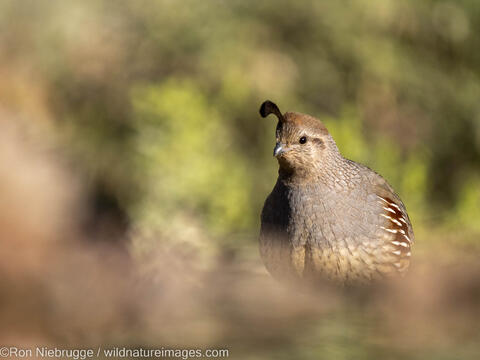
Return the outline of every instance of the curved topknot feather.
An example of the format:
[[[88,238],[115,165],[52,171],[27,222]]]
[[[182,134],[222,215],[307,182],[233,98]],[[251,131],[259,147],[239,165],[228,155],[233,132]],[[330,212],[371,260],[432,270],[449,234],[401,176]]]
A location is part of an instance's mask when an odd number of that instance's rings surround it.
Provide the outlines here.
[[[265,100],[262,104],[259,111],[261,116],[265,118],[266,117],[270,114],[272,114],[276,115],[280,122],[284,122],[285,120],[277,105],[271,101],[269,100]]]

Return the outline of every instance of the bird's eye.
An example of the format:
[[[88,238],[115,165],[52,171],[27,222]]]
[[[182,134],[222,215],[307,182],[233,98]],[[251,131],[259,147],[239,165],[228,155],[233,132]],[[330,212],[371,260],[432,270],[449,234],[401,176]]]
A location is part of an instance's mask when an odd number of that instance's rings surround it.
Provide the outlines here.
[[[303,136],[299,139],[299,143],[301,144],[305,144],[307,142],[307,138],[304,136]]]

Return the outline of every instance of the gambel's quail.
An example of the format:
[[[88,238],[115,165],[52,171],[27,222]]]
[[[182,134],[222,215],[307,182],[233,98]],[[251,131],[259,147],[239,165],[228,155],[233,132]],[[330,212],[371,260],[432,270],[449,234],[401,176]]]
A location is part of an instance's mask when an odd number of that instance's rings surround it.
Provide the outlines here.
[[[333,138],[320,120],[308,115],[292,112],[282,114],[276,105],[270,101],[265,101],[260,108],[261,117],[265,117],[273,113],[279,119],[276,131],[276,144],[273,153],[279,163],[279,176],[271,193],[266,199],[261,217],[260,252],[266,267],[273,276],[280,279],[323,278],[347,283],[354,282],[366,282],[392,275],[403,275],[408,270],[414,236],[411,224],[404,205],[387,181],[368,167],[347,159],[341,155]]]

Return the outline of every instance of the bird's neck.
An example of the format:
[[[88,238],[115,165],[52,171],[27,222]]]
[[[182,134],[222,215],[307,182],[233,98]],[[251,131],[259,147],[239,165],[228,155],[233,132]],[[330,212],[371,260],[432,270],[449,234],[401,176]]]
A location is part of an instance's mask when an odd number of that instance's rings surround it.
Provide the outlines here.
[[[330,158],[326,158],[312,164],[308,167],[302,167],[294,168],[281,164],[279,170],[279,180],[285,185],[289,187],[308,187],[313,186],[318,187],[322,187],[326,189],[337,189],[344,184],[352,183],[353,178],[357,173],[349,161],[344,158],[339,154],[333,154]]]

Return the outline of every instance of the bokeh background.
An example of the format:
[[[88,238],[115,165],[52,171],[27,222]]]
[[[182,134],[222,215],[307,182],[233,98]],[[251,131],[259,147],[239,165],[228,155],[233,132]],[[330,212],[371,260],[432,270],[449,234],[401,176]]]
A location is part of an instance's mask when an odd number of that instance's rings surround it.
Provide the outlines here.
[[[477,359],[480,355],[480,241],[480,3],[473,1],[402,1],[384,0],[362,1],[239,1],[2,1],[0,8],[0,341],[17,346],[52,345],[67,347],[113,344],[132,347],[228,348],[232,359]],[[276,102],[282,111],[304,112],[323,119],[345,156],[368,165],[386,177],[406,203],[416,234],[412,271],[403,282],[368,291],[360,296],[340,289],[296,289],[275,283],[263,269],[257,249],[260,210],[276,179],[277,164],[273,157],[275,120],[259,118],[258,107],[266,98]]]

